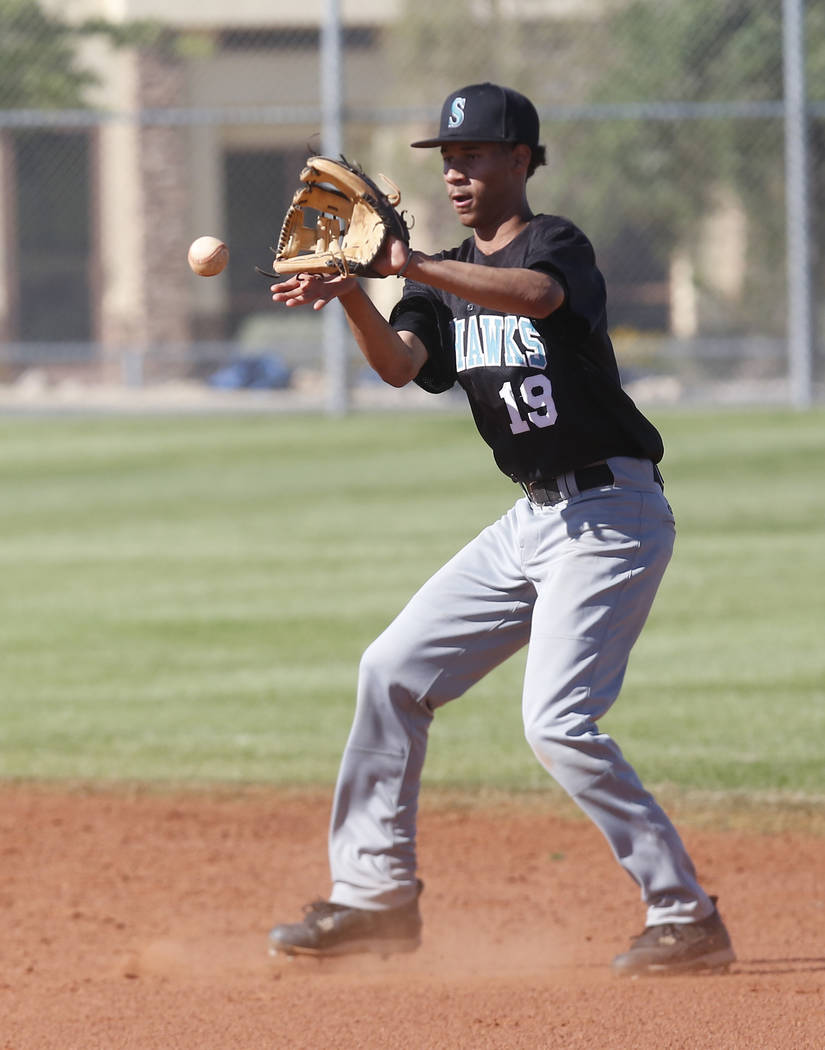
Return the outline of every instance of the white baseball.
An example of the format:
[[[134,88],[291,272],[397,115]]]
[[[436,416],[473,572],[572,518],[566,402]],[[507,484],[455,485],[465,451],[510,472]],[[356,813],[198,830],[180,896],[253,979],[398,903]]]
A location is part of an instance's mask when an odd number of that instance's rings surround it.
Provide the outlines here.
[[[212,276],[221,273],[227,264],[229,257],[229,250],[224,242],[214,236],[203,236],[198,238],[190,245],[187,257],[189,265],[193,272],[201,276]]]

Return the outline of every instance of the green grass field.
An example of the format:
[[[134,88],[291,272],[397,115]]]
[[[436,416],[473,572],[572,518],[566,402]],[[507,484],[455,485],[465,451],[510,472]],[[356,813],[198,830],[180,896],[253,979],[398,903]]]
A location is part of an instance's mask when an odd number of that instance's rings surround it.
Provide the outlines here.
[[[499,475],[466,414],[357,414],[341,420],[305,415],[108,418],[7,418],[0,420],[2,488],[2,671],[0,675],[0,775],[7,777],[327,785],[333,780],[349,725],[359,654],[430,572],[517,497],[516,487]],[[825,413],[657,410],[651,413],[665,435],[667,491],[678,517],[677,551],[646,631],[636,648],[621,699],[605,722],[649,784],[679,791],[732,792],[808,799],[825,796]],[[523,740],[520,718],[521,658],[516,658],[436,717],[425,782],[445,788],[532,790],[548,783]]]

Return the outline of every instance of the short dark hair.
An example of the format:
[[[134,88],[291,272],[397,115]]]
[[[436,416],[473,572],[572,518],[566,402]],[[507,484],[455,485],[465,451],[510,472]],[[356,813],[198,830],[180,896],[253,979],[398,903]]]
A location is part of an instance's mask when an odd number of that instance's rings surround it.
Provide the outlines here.
[[[535,172],[539,166],[546,165],[546,148],[543,144],[531,147],[531,159],[527,171],[527,176],[528,180]]]
[[[527,145],[531,152],[531,155],[526,174],[528,180],[535,172],[539,166],[546,165],[546,147],[542,145],[531,146],[526,143],[502,143],[500,148],[512,150],[518,145]]]

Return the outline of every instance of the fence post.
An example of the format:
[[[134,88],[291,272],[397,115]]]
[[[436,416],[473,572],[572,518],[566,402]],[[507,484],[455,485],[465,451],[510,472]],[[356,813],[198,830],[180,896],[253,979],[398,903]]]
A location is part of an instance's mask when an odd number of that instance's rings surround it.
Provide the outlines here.
[[[320,97],[322,121],[321,141],[323,155],[336,157],[342,153],[342,113],[343,103],[342,44],[340,0],[325,0],[320,38]],[[331,415],[344,415],[348,407],[347,361],[348,329],[341,304],[337,299],[323,309],[322,337],[324,341],[324,355],[326,390],[326,412]]]
[[[786,225],[788,306],[787,325],[789,380],[791,402],[796,407],[802,409],[812,406],[813,343],[811,257],[809,211],[808,126],[805,81],[804,20],[804,0],[783,0],[783,47]]]

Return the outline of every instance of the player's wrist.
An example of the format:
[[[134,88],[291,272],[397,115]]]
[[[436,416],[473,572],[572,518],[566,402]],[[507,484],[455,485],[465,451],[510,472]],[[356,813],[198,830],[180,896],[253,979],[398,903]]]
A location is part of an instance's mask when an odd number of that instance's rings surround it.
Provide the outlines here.
[[[364,294],[359,279],[354,275],[349,275],[348,277],[341,279],[335,297],[342,301],[360,293]]]
[[[420,259],[422,253],[419,252],[413,249],[409,249],[408,252],[407,257],[400,269],[396,272],[396,276],[400,278],[409,276],[408,271],[411,265],[415,266]]]

